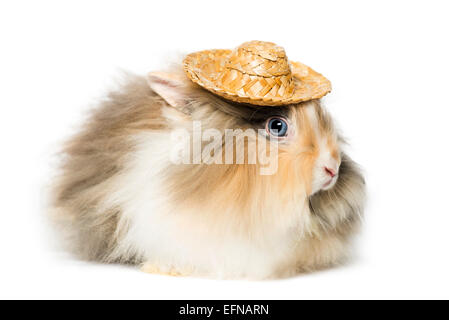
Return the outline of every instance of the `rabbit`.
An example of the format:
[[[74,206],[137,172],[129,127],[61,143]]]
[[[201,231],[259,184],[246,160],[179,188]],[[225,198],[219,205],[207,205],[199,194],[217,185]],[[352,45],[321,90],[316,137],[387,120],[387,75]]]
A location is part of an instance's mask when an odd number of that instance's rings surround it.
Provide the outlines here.
[[[90,116],[80,131],[64,146],[61,166],[53,188],[51,217],[69,250],[84,260],[137,265],[145,272],[157,274],[227,279],[268,279],[288,277],[341,264],[350,256],[351,241],[360,228],[365,198],[365,182],[359,166],[341,149],[346,144],[339,134],[330,115],[318,99],[280,107],[254,106],[228,101],[190,82],[179,67],[165,72],[153,72],[146,76],[128,75],[124,84],[105,98]],[[201,123],[203,130],[212,129],[224,136],[225,129],[237,130],[233,139],[245,134],[244,130],[253,129],[258,133],[250,139],[267,142],[262,151],[267,153],[277,145],[275,173],[260,174],[261,163],[222,163],[218,162],[176,163],[171,159],[173,151],[173,132],[181,128],[185,134],[194,134],[194,122]],[[240,147],[248,152],[250,141],[240,140]],[[222,142],[215,145],[215,151],[225,146]]]

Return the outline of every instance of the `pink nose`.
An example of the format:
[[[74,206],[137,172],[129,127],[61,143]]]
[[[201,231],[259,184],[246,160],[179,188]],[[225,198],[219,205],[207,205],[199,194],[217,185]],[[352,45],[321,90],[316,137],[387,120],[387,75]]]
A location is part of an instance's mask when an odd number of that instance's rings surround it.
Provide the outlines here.
[[[326,173],[332,177],[334,177],[336,174],[336,170],[326,167],[324,168],[326,172]]]

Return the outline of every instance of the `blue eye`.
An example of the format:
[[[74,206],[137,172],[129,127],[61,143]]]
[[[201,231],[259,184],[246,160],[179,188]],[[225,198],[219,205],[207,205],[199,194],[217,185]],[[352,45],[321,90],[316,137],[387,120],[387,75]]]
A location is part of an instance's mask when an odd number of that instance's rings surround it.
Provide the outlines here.
[[[274,117],[275,118],[271,118],[267,121],[266,128],[269,134],[275,137],[285,137],[287,134],[288,129],[288,125],[286,121],[282,118]]]

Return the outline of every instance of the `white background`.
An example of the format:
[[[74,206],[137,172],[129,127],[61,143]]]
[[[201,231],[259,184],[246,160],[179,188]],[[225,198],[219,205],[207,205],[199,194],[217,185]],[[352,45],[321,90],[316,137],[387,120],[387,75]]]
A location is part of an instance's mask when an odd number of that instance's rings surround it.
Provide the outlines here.
[[[445,1],[215,1],[1,1],[0,8],[0,109],[1,168],[0,191],[1,203],[0,236],[0,298],[224,298],[245,299],[350,298],[449,298],[449,215],[448,202],[449,164],[448,143],[449,90],[448,7]],[[350,154],[365,169],[369,194],[364,230],[358,242],[358,257],[348,266],[285,280],[260,282],[238,281],[220,281],[165,277],[141,273],[135,268],[84,263],[72,259],[48,244],[49,237],[44,222],[45,191],[57,162],[56,153],[61,142],[76,130],[88,110],[119,76],[121,69],[141,74],[162,68],[186,53],[209,48],[231,48],[252,39],[273,41],[285,47],[290,58],[304,62],[328,77],[333,82],[333,92],[324,100],[351,144]]]

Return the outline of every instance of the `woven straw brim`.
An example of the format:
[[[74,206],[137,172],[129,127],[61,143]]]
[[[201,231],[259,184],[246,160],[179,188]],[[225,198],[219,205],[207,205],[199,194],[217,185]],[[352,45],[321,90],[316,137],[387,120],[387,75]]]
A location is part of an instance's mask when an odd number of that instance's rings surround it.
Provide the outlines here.
[[[272,77],[266,77],[258,75],[251,75],[232,70],[226,67],[226,61],[233,51],[229,50],[207,50],[189,54],[184,60],[184,68],[189,78],[202,87],[224,98],[232,101],[264,106],[279,106],[297,103],[320,98],[331,91],[331,82],[319,73],[307,66],[299,62],[290,61],[291,74],[290,78],[282,76]],[[288,86],[289,81],[293,81],[294,86]]]

